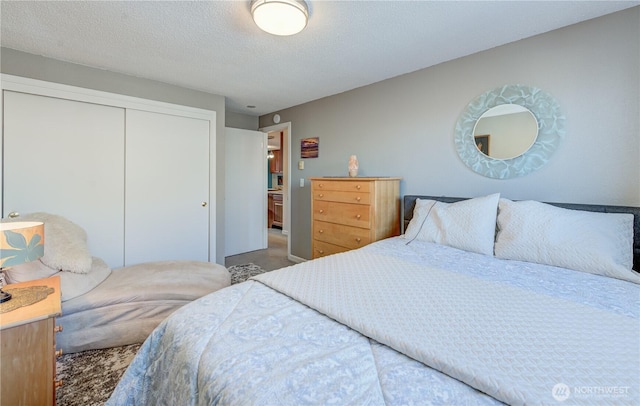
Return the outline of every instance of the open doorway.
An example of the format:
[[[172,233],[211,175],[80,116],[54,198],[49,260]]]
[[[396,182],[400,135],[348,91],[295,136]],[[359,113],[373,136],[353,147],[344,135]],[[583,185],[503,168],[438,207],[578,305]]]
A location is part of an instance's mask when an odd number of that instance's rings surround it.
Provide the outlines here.
[[[272,270],[292,265],[296,262],[290,261],[289,226],[290,211],[289,198],[289,126],[280,129],[256,131],[226,128],[225,203],[225,266],[245,265],[251,263],[265,270]],[[281,156],[278,169],[269,171],[270,162],[267,149],[269,132],[277,131],[278,139],[282,138],[279,152]],[[277,227],[267,227],[269,189],[277,190],[280,196],[277,215]],[[255,239],[257,244],[247,245]],[[267,180],[273,176],[269,187]]]
[[[286,247],[286,257],[291,258],[290,243],[290,193],[291,189],[290,180],[290,122],[259,129],[267,133],[269,153],[267,183],[268,187],[267,196],[268,218],[266,225],[267,230],[269,247],[278,248]]]

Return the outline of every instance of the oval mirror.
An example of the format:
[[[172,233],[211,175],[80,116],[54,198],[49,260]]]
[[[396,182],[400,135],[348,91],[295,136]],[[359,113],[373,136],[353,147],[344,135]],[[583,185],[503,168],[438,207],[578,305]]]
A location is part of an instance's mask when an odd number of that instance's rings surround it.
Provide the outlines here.
[[[476,173],[487,177],[499,179],[508,179],[526,175],[538,169],[546,164],[564,136],[564,123],[565,119],[560,110],[558,102],[549,94],[538,88],[518,84],[499,87],[482,94],[470,102],[457,121],[455,131],[455,142],[458,155],[465,164]],[[533,119],[530,123],[537,128],[537,135],[528,141],[523,142],[520,152],[512,152],[500,158],[494,156],[496,146],[492,130],[482,130],[484,119],[488,119],[491,114],[484,115],[493,109],[503,105],[518,105],[526,109]],[[489,135],[487,144],[479,145],[479,139],[475,136]],[[483,149],[484,153],[480,151],[479,147]]]
[[[475,124],[473,132],[475,144],[478,150],[488,157],[495,159],[510,159],[518,157],[528,151],[534,143],[538,134],[538,122],[530,110],[518,104],[503,104],[491,108],[482,114]]]

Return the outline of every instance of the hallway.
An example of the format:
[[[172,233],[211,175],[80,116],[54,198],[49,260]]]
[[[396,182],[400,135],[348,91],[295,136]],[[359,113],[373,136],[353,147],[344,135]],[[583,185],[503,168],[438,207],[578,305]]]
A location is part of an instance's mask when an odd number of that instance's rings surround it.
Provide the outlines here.
[[[249,252],[231,256],[225,258],[225,267],[250,263],[257,265],[268,271],[296,264],[287,258],[287,237],[281,233],[281,230],[273,228],[268,229],[268,248]]]

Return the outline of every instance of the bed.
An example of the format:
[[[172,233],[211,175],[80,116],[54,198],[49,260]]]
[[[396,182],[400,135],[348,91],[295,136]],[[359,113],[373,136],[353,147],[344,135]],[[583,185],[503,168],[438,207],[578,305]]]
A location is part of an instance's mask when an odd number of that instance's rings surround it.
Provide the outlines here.
[[[353,404],[466,404],[640,404],[640,276],[631,268],[640,258],[640,208],[612,206],[570,206],[574,210],[537,202],[515,202],[493,195],[471,199],[404,196],[405,234],[357,249],[269,272],[206,296],[178,310],[164,322],[146,340],[106,404],[111,405],[171,405],[250,404],[254,405]]]

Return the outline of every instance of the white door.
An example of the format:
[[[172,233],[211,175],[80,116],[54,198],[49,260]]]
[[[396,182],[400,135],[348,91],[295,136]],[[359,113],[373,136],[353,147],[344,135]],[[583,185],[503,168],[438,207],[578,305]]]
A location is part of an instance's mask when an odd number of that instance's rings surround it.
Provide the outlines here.
[[[3,218],[13,212],[23,213],[44,212],[64,216],[85,229],[88,236],[88,245],[92,255],[103,259],[113,268],[123,266],[124,206],[124,132],[125,110],[120,108],[9,91],[4,91],[3,156]]]
[[[225,256],[235,255],[241,253],[267,248],[268,242],[266,225],[267,221],[267,134],[262,132],[230,128],[225,128],[225,143],[226,147],[225,160]]]
[[[209,120],[198,119],[127,109],[126,125],[125,234],[125,266],[143,262],[163,260],[190,260],[209,261],[209,143]]]

